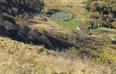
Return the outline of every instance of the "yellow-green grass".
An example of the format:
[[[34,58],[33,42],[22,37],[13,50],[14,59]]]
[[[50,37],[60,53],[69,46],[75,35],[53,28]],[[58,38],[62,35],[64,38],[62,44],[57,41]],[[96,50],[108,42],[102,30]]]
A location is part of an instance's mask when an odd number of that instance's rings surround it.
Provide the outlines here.
[[[103,45],[102,48],[96,49],[98,50],[88,49],[87,51],[87,48],[83,49],[79,48],[81,49],[71,48],[68,50],[67,49],[67,53],[73,57],[78,57],[82,58],[86,57],[90,59],[92,62],[93,60],[95,64],[95,62],[103,63],[101,64],[106,63],[106,65],[109,61],[112,62],[116,62],[116,49],[115,51],[116,47],[116,46],[115,46],[107,43]],[[90,53],[88,54],[85,53],[84,55],[79,53],[82,51]],[[94,55],[94,56],[93,57],[93,55]]]
[[[75,17],[66,21],[62,19],[58,18],[52,18],[53,22],[54,21],[59,25],[65,29],[69,30],[73,31],[71,30],[76,30],[76,27],[82,24],[83,22],[78,18],[80,17],[75,16]]]
[[[62,20],[59,18],[60,19],[56,18],[53,18],[53,22],[54,21],[59,25],[63,27],[65,29],[71,30],[75,30],[77,26],[82,24],[85,23],[86,19],[87,21],[89,17],[89,13],[83,8],[85,7],[79,6],[70,7],[66,5],[62,6],[63,5],[59,6],[61,5],[55,6],[51,4],[51,5],[46,6],[45,8],[50,9],[55,9],[59,10],[63,12],[67,12],[72,14],[73,15],[74,15],[73,19],[71,19],[67,21]]]

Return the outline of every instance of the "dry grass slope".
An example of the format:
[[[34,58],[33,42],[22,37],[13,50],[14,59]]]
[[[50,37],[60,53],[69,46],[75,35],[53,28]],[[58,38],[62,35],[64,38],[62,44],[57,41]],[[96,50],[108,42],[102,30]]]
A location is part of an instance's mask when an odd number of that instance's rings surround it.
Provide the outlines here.
[[[96,63],[87,59],[85,59],[83,60],[77,57],[76,58],[72,58],[72,57],[63,52],[59,52],[51,50],[49,50],[43,46],[42,45],[24,44],[26,43],[16,41],[6,37],[0,37],[0,74],[116,74],[116,54],[115,55],[116,49],[115,51],[116,46],[112,46],[107,44],[106,45],[104,44],[103,48],[99,49],[101,53],[97,52],[97,50],[91,50],[91,53],[96,54],[100,56],[100,58],[106,59],[110,59],[114,62],[108,62],[111,63],[110,65],[105,63],[100,64],[100,63],[95,64]],[[41,28],[43,31],[43,29],[47,29],[49,31],[46,31],[53,34],[53,36],[58,36],[61,34],[70,33],[67,31],[65,31],[60,28],[57,24],[54,26],[55,30],[53,28],[54,23],[53,21],[53,25],[49,22],[44,22],[40,21],[40,22],[38,21],[39,17],[40,16],[36,16],[34,21],[38,20],[36,21],[40,23],[37,23],[28,27],[35,28]],[[67,2],[69,0],[60,0],[63,2]],[[76,0],[74,1],[79,1],[77,0]],[[53,33],[51,32],[56,32],[54,33]],[[75,10],[74,12],[76,12]],[[66,34],[65,36],[67,36]],[[84,50],[86,50],[85,48]],[[98,59],[97,57],[96,59]],[[92,64],[93,62],[94,64]],[[72,51],[71,52],[72,54]],[[75,54],[75,51],[74,52]]]
[[[57,52],[56,54],[54,51],[49,51],[42,46],[37,46],[29,44],[26,44],[12,40],[8,38],[2,37],[0,37],[0,74],[111,74],[111,68],[103,65],[93,65],[95,66],[90,65],[88,61],[86,60],[84,63],[82,60],[78,59],[72,59],[66,58]]]

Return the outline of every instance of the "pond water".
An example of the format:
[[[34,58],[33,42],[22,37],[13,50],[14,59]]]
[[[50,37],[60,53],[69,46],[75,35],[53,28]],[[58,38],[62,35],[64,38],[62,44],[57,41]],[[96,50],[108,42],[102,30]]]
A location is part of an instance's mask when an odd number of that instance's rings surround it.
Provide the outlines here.
[[[53,14],[52,17],[55,18],[59,19],[60,18],[64,20],[68,20],[72,18],[72,14],[71,13],[63,12],[57,12]]]

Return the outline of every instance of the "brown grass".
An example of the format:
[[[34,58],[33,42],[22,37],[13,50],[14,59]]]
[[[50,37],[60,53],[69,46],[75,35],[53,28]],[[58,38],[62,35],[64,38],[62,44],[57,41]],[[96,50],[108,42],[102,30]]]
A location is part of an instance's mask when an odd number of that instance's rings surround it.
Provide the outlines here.
[[[62,55],[57,52],[51,51],[46,49],[42,46],[37,46],[29,44],[26,44],[12,40],[8,38],[6,38],[0,37],[0,74],[110,74],[111,71],[110,67],[102,65],[91,65],[88,61],[88,60],[83,61],[79,59],[73,59],[66,57]]]

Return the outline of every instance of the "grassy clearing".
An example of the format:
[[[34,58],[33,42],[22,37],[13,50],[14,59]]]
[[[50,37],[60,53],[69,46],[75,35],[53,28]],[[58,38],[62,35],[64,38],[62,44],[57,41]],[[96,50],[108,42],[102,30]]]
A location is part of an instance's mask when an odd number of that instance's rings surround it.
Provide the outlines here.
[[[59,25],[65,29],[71,30],[75,30],[77,26],[82,24],[85,23],[86,19],[88,19],[89,15],[89,13],[85,10],[83,6],[80,5],[82,5],[80,1],[82,0],[79,1],[75,1],[75,4],[77,2],[77,6],[73,5],[75,6],[71,6],[66,3],[67,4],[63,3],[64,5],[63,6],[58,3],[60,2],[54,1],[52,1],[56,3],[51,4],[50,5],[48,1],[48,4],[46,1],[46,8],[51,9],[56,9],[61,11],[70,13],[74,15],[74,18],[68,21],[61,20],[54,18],[53,17],[53,21],[54,21]]]
[[[75,16],[74,18],[67,21],[66,21],[56,18],[57,19],[53,18],[53,19],[56,23],[65,29],[71,30],[75,30],[77,26],[78,26],[82,23],[80,19],[77,19],[79,18]]]

